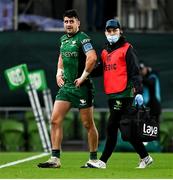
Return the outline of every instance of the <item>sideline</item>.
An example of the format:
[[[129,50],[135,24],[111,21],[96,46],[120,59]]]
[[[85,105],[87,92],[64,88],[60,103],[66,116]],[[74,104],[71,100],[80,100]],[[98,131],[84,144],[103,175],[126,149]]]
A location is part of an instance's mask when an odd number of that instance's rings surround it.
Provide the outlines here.
[[[51,153],[43,153],[38,155],[37,155],[29,157],[30,158],[27,158],[15,161],[1,165],[0,164],[0,169],[11,166],[25,162],[40,158],[46,156],[50,154]]]
[[[173,179],[136,179],[139,180],[173,180]],[[107,179],[77,179],[80,180],[109,180]],[[108,179],[111,180],[137,180],[135,179],[130,179],[124,178],[126,179]],[[43,179],[46,180],[70,180],[68,179],[63,179],[59,178],[61,179]],[[32,180],[30,179],[9,179],[12,180]],[[31,179],[34,180],[41,180],[39,179]],[[0,179],[1,180],[8,180],[6,179]],[[77,180],[75,179],[69,179],[72,180]]]

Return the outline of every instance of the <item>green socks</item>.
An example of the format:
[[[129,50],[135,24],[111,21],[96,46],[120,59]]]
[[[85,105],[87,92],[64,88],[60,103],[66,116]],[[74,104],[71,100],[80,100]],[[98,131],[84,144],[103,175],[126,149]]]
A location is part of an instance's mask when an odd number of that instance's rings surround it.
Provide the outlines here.
[[[56,149],[55,149],[53,150],[52,151],[52,157],[55,157],[60,158],[60,150]]]
[[[97,151],[95,152],[90,152],[90,159],[92,160],[96,160],[97,158]]]

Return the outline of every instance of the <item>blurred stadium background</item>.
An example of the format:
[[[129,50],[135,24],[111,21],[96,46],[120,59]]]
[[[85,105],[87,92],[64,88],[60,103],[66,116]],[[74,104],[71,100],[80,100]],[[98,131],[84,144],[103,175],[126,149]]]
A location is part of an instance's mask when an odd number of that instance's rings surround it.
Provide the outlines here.
[[[127,38],[133,45],[138,53],[139,59],[159,72],[161,80],[162,106],[163,112],[161,117],[160,142],[147,143],[148,150],[154,152],[173,152],[173,79],[172,81],[173,73],[172,69],[173,63],[172,59],[173,41],[173,0],[74,0],[65,0],[61,1],[53,0],[0,0],[0,97],[0,151],[43,151],[37,127],[28,96],[22,88],[15,91],[10,91],[3,73],[7,69],[20,64],[27,64],[29,72],[40,69],[44,70],[48,87],[51,91],[52,100],[54,100],[57,90],[55,78],[59,43],[59,38],[63,33],[62,13],[67,9],[75,8],[79,13],[81,21],[81,29],[87,32],[92,38],[96,49],[99,54],[105,41],[104,33],[104,27],[106,20],[116,17],[121,21],[122,27]],[[87,150],[87,142],[85,132],[81,125],[77,110],[73,109],[68,114],[64,122],[64,131],[63,150]],[[95,120],[100,135],[99,148],[100,152],[104,146],[106,122],[108,113],[106,98],[103,92],[102,82],[102,78],[93,78],[96,87],[95,106]],[[133,151],[129,144],[122,141],[120,135],[116,151]],[[42,92],[38,92],[39,97],[47,125],[49,128],[49,121],[46,115]]]

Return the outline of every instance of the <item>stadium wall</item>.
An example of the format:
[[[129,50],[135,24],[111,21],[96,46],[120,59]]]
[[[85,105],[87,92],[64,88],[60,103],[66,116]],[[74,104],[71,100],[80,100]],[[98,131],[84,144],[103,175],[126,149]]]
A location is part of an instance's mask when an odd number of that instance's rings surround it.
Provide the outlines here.
[[[4,77],[4,70],[13,66],[25,63],[29,66],[28,67],[29,71],[44,69],[45,71],[48,85],[52,92],[53,100],[55,96],[58,89],[56,85],[55,74],[56,76],[56,67],[58,58],[59,50],[59,38],[63,33],[49,32],[0,32],[0,99],[0,107],[9,106],[30,106],[27,94],[25,93],[24,89],[20,89],[13,92],[9,90],[8,86]],[[167,33],[168,34],[154,33],[149,34],[143,33],[125,33],[125,35],[132,44],[137,51],[138,56],[140,61],[142,61],[149,65],[159,72],[160,76],[161,82],[162,104],[163,108],[172,108],[173,104],[173,69],[172,71],[173,63],[173,57],[172,53],[173,47],[173,34]],[[107,107],[106,98],[103,92],[102,79],[101,77],[93,79],[96,87],[96,94],[95,103],[96,107],[101,108]],[[99,55],[104,44],[105,40],[104,33],[100,32],[95,32],[93,33],[87,33],[92,37],[94,45]]]

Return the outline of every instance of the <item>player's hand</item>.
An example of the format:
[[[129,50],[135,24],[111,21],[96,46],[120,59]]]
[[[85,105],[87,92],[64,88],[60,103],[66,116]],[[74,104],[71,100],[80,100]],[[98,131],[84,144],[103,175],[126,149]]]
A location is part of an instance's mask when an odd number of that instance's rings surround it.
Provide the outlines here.
[[[141,94],[137,94],[135,97],[135,105],[137,105],[142,106],[144,102],[143,97]]]
[[[64,84],[63,76],[61,75],[56,75],[57,85],[60,87],[62,87]]]
[[[75,80],[74,83],[76,87],[80,87],[80,86],[84,81],[84,79],[80,78],[79,78]]]

